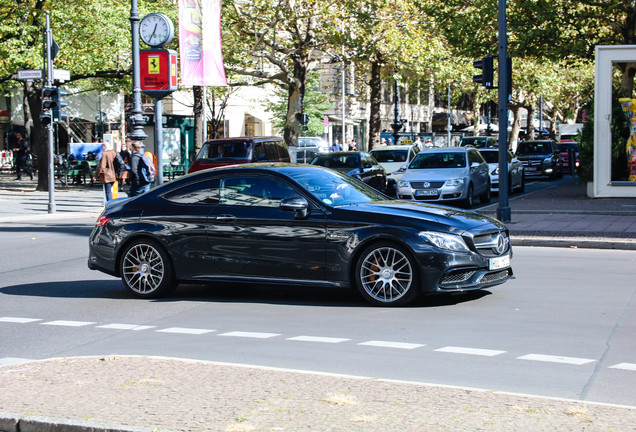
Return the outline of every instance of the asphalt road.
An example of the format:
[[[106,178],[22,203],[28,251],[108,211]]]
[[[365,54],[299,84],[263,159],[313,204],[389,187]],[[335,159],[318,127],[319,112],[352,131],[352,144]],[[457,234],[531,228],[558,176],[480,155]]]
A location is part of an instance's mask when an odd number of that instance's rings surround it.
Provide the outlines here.
[[[516,392],[636,406],[636,346],[632,340],[636,325],[636,287],[633,283],[636,252],[516,247],[513,262],[516,280],[480,293],[423,299],[412,307],[387,309],[370,307],[354,293],[335,290],[224,285],[180,287],[169,300],[148,301],[131,298],[117,279],[86,269],[87,239],[93,220],[76,220],[47,226],[35,222],[0,224],[4,252],[0,269],[0,364],[19,360],[81,355],[144,354],[331,372]]]

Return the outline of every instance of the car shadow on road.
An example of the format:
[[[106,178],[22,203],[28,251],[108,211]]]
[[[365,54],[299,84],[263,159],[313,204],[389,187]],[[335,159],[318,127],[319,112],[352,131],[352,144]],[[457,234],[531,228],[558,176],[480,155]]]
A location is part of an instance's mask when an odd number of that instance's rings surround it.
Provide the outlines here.
[[[202,302],[272,304],[304,306],[337,307],[375,307],[368,304],[356,290],[328,287],[286,286],[272,286],[237,283],[182,284],[170,295],[164,298],[143,300],[136,298],[125,289],[120,280],[91,280],[48,282],[34,283],[8,286],[0,288],[0,293],[7,295],[59,298],[114,299],[159,302],[198,301]],[[477,300],[491,293],[483,290],[451,295],[447,294],[428,296],[422,296],[405,308],[418,308],[443,307]]]

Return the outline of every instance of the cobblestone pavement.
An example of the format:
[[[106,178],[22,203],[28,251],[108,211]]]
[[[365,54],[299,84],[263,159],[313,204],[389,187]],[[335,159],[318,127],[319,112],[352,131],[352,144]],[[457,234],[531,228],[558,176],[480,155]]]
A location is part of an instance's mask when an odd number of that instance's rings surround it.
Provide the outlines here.
[[[251,431],[330,431],[334,432],[445,431],[636,431],[636,408],[502,393],[498,392],[312,373],[159,358],[111,356],[45,360],[0,368],[0,408],[0,431],[17,431],[18,418],[22,418],[19,431],[192,431],[246,432]]]

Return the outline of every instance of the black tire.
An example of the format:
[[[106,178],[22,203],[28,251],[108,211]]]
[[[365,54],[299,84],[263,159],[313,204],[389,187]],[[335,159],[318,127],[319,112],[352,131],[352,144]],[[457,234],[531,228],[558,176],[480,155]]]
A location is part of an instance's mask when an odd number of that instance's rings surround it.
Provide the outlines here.
[[[420,281],[416,263],[409,253],[401,246],[388,242],[382,242],[368,246],[361,254],[356,264],[355,275],[355,283],[362,296],[371,304],[379,306],[399,306],[404,305],[412,301],[419,295]]]
[[[127,245],[121,256],[120,265],[120,271],[122,282],[133,295],[142,298],[158,298],[166,295],[176,288],[173,266],[168,255],[158,243],[149,239],[139,239]]]
[[[467,195],[465,199],[463,200],[462,205],[464,208],[468,209],[472,208],[474,204],[473,189],[473,185],[469,184]]]
[[[486,192],[480,196],[480,203],[482,204],[486,204],[490,203],[491,199],[491,186],[490,181],[489,181],[486,188]]]

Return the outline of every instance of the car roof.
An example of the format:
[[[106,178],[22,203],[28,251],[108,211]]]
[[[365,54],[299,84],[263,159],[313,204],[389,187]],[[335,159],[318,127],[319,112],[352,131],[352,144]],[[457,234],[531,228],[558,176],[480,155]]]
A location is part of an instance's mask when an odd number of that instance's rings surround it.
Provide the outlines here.
[[[414,144],[404,144],[402,145],[393,145],[377,146],[370,150],[371,152],[376,151],[385,151],[402,150],[406,150],[414,146]]]
[[[450,152],[461,153],[465,153],[469,151],[470,149],[474,150],[478,150],[476,148],[472,147],[468,146],[470,147],[436,147],[427,149],[417,154],[421,154],[436,153],[441,152],[446,153]]]
[[[266,141],[282,141],[283,139],[282,137],[268,136],[246,136],[244,137],[230,137],[207,140],[204,144],[213,143],[235,142],[240,141],[242,142],[247,141],[257,142]]]

